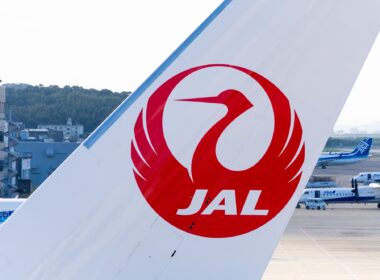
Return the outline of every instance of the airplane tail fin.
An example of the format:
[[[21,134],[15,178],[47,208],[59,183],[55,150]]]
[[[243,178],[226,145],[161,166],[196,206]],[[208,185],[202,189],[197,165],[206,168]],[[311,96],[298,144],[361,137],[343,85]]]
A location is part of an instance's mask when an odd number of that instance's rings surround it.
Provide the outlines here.
[[[366,138],[359,142],[359,143],[353,151],[352,153],[355,155],[362,156],[368,156],[371,148],[372,146],[373,138]]]
[[[0,228],[0,280],[158,279],[162,280],[219,279],[260,279],[293,212],[308,179],[380,29],[380,0],[339,0],[329,1],[305,0],[260,0],[240,1],[225,0],[195,32],[66,160]]]

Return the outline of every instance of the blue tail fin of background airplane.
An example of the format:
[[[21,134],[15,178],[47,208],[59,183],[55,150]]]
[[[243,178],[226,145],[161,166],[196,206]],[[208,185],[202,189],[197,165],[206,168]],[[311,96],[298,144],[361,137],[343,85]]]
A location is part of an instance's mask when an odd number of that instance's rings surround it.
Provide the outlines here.
[[[368,156],[372,145],[373,138],[366,138],[359,142],[359,143],[352,153],[355,155],[364,156]]]

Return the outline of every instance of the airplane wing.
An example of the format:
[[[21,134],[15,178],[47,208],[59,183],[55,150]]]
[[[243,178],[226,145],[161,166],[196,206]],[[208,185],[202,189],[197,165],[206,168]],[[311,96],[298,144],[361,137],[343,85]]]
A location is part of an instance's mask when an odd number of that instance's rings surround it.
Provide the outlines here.
[[[0,280],[145,279],[175,280],[180,279],[260,279],[285,228],[344,103],[379,31],[380,21],[380,0],[336,0],[332,1],[298,0],[235,1],[225,0],[190,36],[44,183],[0,229]]]

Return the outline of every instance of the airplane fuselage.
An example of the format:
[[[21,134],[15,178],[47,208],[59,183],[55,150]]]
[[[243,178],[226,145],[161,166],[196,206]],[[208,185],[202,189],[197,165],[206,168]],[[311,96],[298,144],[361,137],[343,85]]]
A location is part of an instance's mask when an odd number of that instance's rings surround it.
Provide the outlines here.
[[[13,213],[25,200],[26,199],[0,199],[0,224],[2,223],[10,217]]]
[[[319,158],[316,166],[321,166],[319,167],[325,168],[329,165],[343,165],[356,163],[369,158],[370,157],[369,153],[371,148],[373,139],[371,138],[366,138],[359,142],[355,149],[351,152],[343,153],[336,153],[322,154]]]
[[[363,156],[343,155],[338,155],[335,154],[331,155],[322,155],[318,161],[318,162],[317,166],[323,166],[324,164],[329,165],[343,165],[356,163],[369,158],[367,157],[369,156]]]
[[[370,186],[364,186],[358,187],[358,195],[356,195],[353,188],[312,188],[304,190],[304,192],[300,200],[301,204],[308,198],[319,198],[323,199],[327,203],[380,203],[380,186]]]

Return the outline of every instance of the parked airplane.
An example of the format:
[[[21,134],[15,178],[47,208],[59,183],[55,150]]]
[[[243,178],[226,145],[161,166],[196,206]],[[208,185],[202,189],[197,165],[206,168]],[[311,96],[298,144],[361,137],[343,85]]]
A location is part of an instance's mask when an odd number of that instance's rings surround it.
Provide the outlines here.
[[[2,223],[9,218],[18,207],[23,203],[24,203],[25,199],[0,199],[0,224]]]
[[[298,0],[233,1],[225,0],[210,16],[90,137],[66,160],[0,228],[0,280],[158,279],[162,280],[227,279],[260,279],[292,214],[326,140],[380,29],[380,1],[336,0],[332,1]]]
[[[324,154],[320,156],[318,160],[317,165],[325,169],[329,165],[342,165],[356,163],[365,159],[368,159],[370,155],[369,154],[372,144],[373,138],[366,138],[359,142],[359,143],[353,151],[348,153],[334,153]]]
[[[357,186],[357,184],[352,188],[320,188],[308,189],[304,190],[303,194],[299,202],[303,204],[305,200],[309,198],[320,198],[324,200],[327,204],[334,203],[377,203],[377,207],[380,208],[380,185],[376,183],[372,183],[372,184],[364,186]]]
[[[354,181],[355,179],[357,183],[365,184],[376,183],[380,183],[380,172],[361,172],[352,178]]]

